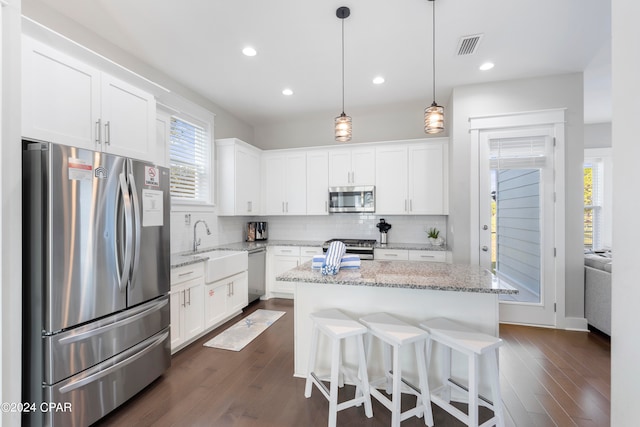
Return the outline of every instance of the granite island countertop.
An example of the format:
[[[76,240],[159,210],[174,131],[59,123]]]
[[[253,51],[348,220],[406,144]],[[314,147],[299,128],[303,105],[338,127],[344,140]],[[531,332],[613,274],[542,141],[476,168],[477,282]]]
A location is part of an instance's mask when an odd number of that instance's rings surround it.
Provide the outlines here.
[[[311,270],[311,262],[305,263],[280,275],[275,279],[281,281],[307,283],[318,283],[353,286],[362,286],[449,291],[483,293],[516,294],[517,290],[499,279],[487,270],[477,265],[455,264],[412,261],[399,261],[374,260],[362,262],[360,269],[341,269],[337,275],[322,275],[320,270]]]

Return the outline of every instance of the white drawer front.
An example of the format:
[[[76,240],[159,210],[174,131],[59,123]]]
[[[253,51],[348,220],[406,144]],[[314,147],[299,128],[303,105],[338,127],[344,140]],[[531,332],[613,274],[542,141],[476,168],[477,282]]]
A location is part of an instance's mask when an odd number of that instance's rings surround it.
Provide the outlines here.
[[[315,255],[322,254],[323,252],[322,248],[320,247],[300,247],[300,256],[303,257],[312,257]]]
[[[409,260],[414,261],[444,262],[446,262],[446,251],[430,251],[417,250],[413,251],[409,251]]]
[[[300,254],[300,247],[294,246],[275,246],[270,248],[273,252],[274,255],[295,256],[299,256]]]
[[[171,284],[175,285],[191,279],[199,278],[204,276],[204,263],[199,262],[193,264],[172,269],[171,272]]]
[[[383,249],[374,249],[374,259],[379,260],[403,260],[405,261],[409,259],[407,250]]]

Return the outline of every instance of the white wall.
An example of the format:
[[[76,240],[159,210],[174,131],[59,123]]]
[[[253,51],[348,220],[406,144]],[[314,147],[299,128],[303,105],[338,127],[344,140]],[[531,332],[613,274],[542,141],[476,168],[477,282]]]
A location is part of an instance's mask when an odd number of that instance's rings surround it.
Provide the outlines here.
[[[1,74],[0,87],[0,186],[0,195],[2,202],[0,213],[0,382],[0,397],[2,402],[17,403],[21,401],[21,355],[22,257],[21,230],[22,226],[21,213],[21,128],[20,51],[20,0],[8,0],[8,6],[1,6],[0,36],[1,40],[0,51]],[[15,426],[20,424],[20,414],[3,411],[0,417],[0,426]]]
[[[611,147],[612,143],[612,126],[610,122],[608,123],[585,124],[584,131],[584,149],[593,148],[600,148]]]
[[[611,421],[611,426],[632,426],[638,424],[638,402],[640,398],[640,331],[640,312],[638,308],[640,303],[640,264],[638,260],[638,243],[640,239],[640,228],[637,223],[640,210],[640,201],[637,178],[640,155],[640,145],[638,141],[638,119],[640,115],[640,80],[640,51],[637,47],[637,42],[640,38],[640,2],[612,0],[613,121],[613,162],[615,166],[613,174],[614,185],[613,204],[613,235],[615,263],[612,279],[612,298]]]
[[[424,109],[430,102],[425,99],[410,103],[399,105],[376,106],[375,110],[348,110],[347,114],[351,115],[353,122],[353,134],[352,141],[346,144],[423,138],[430,137],[424,133]],[[340,112],[338,103],[335,111],[318,114],[309,117],[295,117],[285,122],[274,123],[255,127],[255,145],[262,149],[274,149],[337,145],[334,136],[334,119]],[[433,137],[441,137],[448,136],[446,132]]]
[[[496,82],[454,88],[452,100],[452,125],[450,143],[450,190],[449,242],[453,249],[454,262],[469,262],[470,228],[470,139],[468,117],[559,108],[566,108],[566,146],[565,153],[566,213],[565,238],[566,256],[565,286],[566,296],[565,313],[567,317],[584,318],[583,251],[582,219],[583,211],[583,99],[583,75],[577,73],[510,81]]]

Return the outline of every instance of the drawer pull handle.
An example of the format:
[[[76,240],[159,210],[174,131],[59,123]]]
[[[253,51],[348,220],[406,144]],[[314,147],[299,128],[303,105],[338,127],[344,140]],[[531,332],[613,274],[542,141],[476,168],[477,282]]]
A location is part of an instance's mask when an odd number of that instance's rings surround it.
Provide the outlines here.
[[[181,277],[193,274],[194,272],[195,271],[191,271],[187,272],[178,274],[179,277]]]

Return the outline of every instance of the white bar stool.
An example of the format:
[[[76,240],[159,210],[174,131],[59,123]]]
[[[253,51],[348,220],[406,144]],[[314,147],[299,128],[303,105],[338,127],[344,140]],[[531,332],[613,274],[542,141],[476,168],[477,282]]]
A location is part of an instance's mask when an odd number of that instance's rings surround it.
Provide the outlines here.
[[[499,384],[498,355],[499,348],[502,344],[502,340],[491,335],[478,332],[459,323],[445,318],[436,318],[420,323],[420,326],[429,332],[429,338],[427,342],[427,354],[430,358],[432,341],[440,343],[444,354],[442,373],[442,385],[432,391],[431,396],[431,401],[470,427],[475,427],[479,426],[478,415],[478,404],[490,408],[494,414],[492,418],[483,423],[481,427],[495,426],[504,427],[504,418]],[[451,379],[451,350],[457,351],[467,356],[468,360],[468,389]],[[479,364],[480,355],[488,358],[492,402],[480,395],[478,391]],[[451,392],[452,388],[468,394],[468,415],[451,404]]]
[[[370,394],[391,411],[392,418],[391,427],[399,427],[401,422],[413,416],[420,417],[424,415],[425,424],[433,427],[433,422],[427,376],[425,353],[425,345],[428,335],[424,330],[402,321],[386,313],[379,313],[361,317],[360,321],[367,326],[371,335],[381,340],[385,344],[384,361],[385,377],[371,382]],[[418,388],[402,378],[402,367],[400,361],[400,347],[414,343],[419,381]],[[416,406],[404,412],[401,412],[401,392],[413,394],[417,397]],[[388,398],[375,388],[382,383],[386,383],[386,392],[391,395],[392,399]],[[369,348],[372,343],[369,339]]]
[[[329,412],[328,427],[336,427],[337,412],[353,406],[359,406],[364,403],[365,407],[365,415],[369,418],[373,417],[369,388],[363,338],[367,332],[367,328],[338,309],[328,309],[310,314],[313,324],[308,370],[305,387],[305,397],[310,398],[312,391],[312,387],[314,383],[329,402]],[[323,333],[332,340],[332,354],[330,380],[330,389],[327,388],[318,375],[314,372],[318,348],[319,332]],[[358,359],[358,373],[353,372],[342,365],[341,340],[354,337],[357,345]],[[344,383],[342,376],[346,376],[356,387],[355,398],[338,404],[338,386],[342,387]]]

